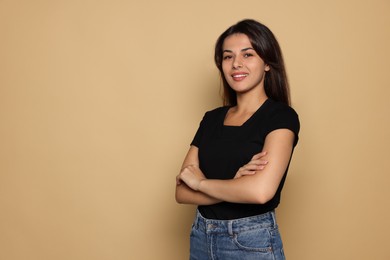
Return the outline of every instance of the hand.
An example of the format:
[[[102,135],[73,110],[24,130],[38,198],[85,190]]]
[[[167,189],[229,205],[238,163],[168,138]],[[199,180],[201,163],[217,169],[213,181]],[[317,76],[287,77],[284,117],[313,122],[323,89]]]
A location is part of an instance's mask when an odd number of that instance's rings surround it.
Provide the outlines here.
[[[194,166],[198,167],[200,166],[194,164],[192,165],[188,165],[184,167],[180,170],[180,172],[176,177],[176,184],[177,186],[182,184],[182,182],[180,178],[181,174],[181,173],[186,167],[190,166]],[[203,176],[204,178],[204,175]]]
[[[177,177],[177,182],[179,186],[181,182],[183,182],[192,189],[196,191],[199,189],[200,184],[202,180],[206,179],[204,175],[198,166],[194,165],[190,165],[183,168],[180,173]]]
[[[268,153],[264,151],[264,152],[259,153],[254,155],[250,161],[246,164],[244,166],[240,167],[236,174],[234,178],[239,178],[243,176],[252,175],[254,175],[256,172],[257,171],[263,170],[268,162],[267,160],[263,160],[262,157],[263,157]]]

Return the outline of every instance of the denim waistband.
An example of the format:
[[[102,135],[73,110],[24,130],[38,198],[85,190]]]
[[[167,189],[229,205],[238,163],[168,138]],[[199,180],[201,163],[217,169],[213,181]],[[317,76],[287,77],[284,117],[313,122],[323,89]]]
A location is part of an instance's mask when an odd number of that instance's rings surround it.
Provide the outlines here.
[[[266,228],[277,227],[277,225],[274,211],[270,211],[266,213],[258,215],[243,218],[228,220],[222,220],[210,219],[204,218],[197,210],[194,222],[195,228],[202,230],[209,233],[228,233],[231,235],[235,233],[242,232],[248,230],[259,228]]]

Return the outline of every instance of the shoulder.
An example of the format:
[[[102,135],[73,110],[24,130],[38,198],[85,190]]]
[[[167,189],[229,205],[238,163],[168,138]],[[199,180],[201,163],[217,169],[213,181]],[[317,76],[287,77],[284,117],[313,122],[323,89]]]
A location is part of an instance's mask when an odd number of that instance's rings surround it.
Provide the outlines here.
[[[273,100],[269,100],[266,111],[268,119],[269,119],[273,122],[274,121],[279,121],[289,123],[295,125],[299,130],[299,125],[300,125],[298,113],[290,106],[284,103],[275,101]]]
[[[293,108],[286,104],[281,102],[277,102],[272,100],[270,100],[267,105],[267,110],[266,112],[268,120],[267,121],[267,131],[270,132],[277,129],[284,128],[289,129],[294,132],[297,137],[300,130],[300,124],[299,117],[297,113]]]
[[[223,115],[227,112],[228,107],[224,106],[221,106],[208,111],[204,114],[204,120],[214,120],[219,117]]]
[[[218,107],[213,109],[206,112],[206,114],[214,115],[216,114],[220,114],[227,109],[229,108],[226,106],[220,106],[222,107]]]
[[[268,108],[268,112],[271,117],[273,116],[277,116],[284,115],[289,117],[293,117],[298,118],[298,115],[296,111],[290,106],[284,103],[275,101],[270,99],[268,103],[269,103]]]

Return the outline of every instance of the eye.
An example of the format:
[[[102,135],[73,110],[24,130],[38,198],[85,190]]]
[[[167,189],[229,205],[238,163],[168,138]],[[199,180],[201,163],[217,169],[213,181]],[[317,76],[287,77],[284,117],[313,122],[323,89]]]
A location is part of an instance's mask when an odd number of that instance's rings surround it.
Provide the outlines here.
[[[245,53],[244,56],[246,58],[254,56],[252,53]]]
[[[232,58],[232,56],[230,55],[225,55],[227,56],[223,56],[223,60],[227,60]]]

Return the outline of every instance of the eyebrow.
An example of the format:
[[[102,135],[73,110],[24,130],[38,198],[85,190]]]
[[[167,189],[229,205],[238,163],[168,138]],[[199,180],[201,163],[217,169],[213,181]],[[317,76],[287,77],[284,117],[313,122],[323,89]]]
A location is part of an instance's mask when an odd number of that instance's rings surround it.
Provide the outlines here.
[[[240,51],[243,52],[249,50],[255,50],[251,47],[247,47],[249,48],[245,48]],[[228,50],[223,50],[223,53],[227,52],[231,53],[234,51]]]

